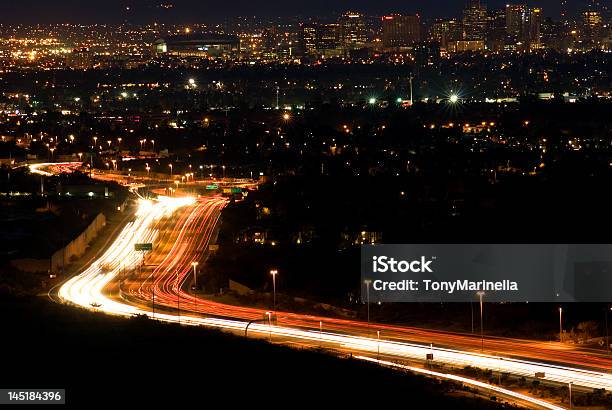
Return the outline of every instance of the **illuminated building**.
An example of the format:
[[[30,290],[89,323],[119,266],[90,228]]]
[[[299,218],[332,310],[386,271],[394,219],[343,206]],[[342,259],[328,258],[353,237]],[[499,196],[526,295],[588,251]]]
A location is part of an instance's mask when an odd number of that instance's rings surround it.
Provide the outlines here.
[[[73,49],[72,52],[67,55],[66,60],[66,65],[70,68],[79,70],[83,70],[93,68],[94,64],[94,53],[86,48]]]
[[[527,19],[527,7],[524,5],[507,4],[506,7],[506,32],[512,41],[516,43],[522,37],[523,29]]]
[[[240,50],[240,41],[238,37],[234,36],[215,34],[205,34],[203,35],[179,35],[159,39],[154,42],[154,49],[157,54],[162,54],[183,57],[229,57],[238,54]]]
[[[411,16],[397,15],[390,15],[382,17],[383,44],[385,48],[404,47],[410,46],[416,42],[420,41],[420,19],[418,15]]]
[[[440,47],[446,49],[448,42],[453,41],[462,40],[462,32],[461,23],[456,19],[451,19],[449,20],[436,20],[432,25],[430,35],[430,40],[438,42],[440,45]]]
[[[523,40],[528,44],[531,49],[540,48],[541,46],[541,34],[542,12],[542,8],[530,8],[527,15],[527,19],[526,23],[524,27],[524,33]]]
[[[464,40],[472,41],[485,39],[488,25],[488,18],[486,6],[481,5],[479,0],[469,0],[467,5],[463,12],[463,34]]]
[[[262,45],[265,55],[272,58],[275,57],[280,45],[280,40],[278,31],[276,27],[270,27],[264,29],[262,33]]]
[[[339,19],[338,22],[340,30],[340,40],[343,47],[349,50],[363,47],[367,41],[367,33],[365,20],[363,15],[359,13],[347,12],[342,15]]]
[[[496,51],[504,50],[506,43],[506,14],[505,9],[499,9],[489,12],[489,28],[487,38],[487,45],[489,50]]]
[[[475,52],[484,50],[485,46],[484,40],[459,40],[457,41],[453,41],[448,43],[447,50],[451,52],[457,53],[466,52]]]
[[[592,0],[587,7],[582,13],[582,37],[587,46],[596,46],[603,40],[604,34],[604,25],[603,10],[598,0]]]
[[[505,9],[506,21],[506,31],[508,38],[508,44],[518,46],[523,49],[530,49],[539,48],[541,44],[541,32],[542,12],[541,8],[529,8],[524,5],[508,4]]]
[[[318,29],[317,25],[313,24],[303,24],[301,27],[302,32],[301,33],[301,43],[304,54],[316,54],[317,48],[317,39]]]
[[[316,47],[319,52],[325,56],[336,56],[341,54],[340,45],[340,28],[339,24],[330,24],[320,24],[317,29],[317,42]]]

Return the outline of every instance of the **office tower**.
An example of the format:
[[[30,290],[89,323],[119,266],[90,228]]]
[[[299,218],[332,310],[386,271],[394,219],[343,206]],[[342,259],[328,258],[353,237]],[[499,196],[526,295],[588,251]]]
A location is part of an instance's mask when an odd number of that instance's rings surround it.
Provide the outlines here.
[[[435,21],[432,25],[430,33],[430,40],[434,41],[439,42],[441,48],[447,48],[449,42],[454,41],[461,40],[463,36],[462,31],[461,23],[456,19],[440,19]]]
[[[305,55],[306,54],[316,54],[317,48],[317,39],[318,25],[311,23],[304,23],[301,27],[301,47]]]
[[[399,15],[395,14],[395,15],[384,16],[382,20],[383,42],[384,48],[405,47],[413,45],[416,42],[420,41],[420,19],[418,15],[411,16]]]
[[[486,7],[481,4],[479,0],[469,0],[463,12],[463,35],[464,39],[469,41],[480,40],[485,40],[488,27],[488,16]]]
[[[362,14],[353,12],[347,12],[340,17],[338,21],[340,32],[340,40],[343,47],[348,50],[363,47],[367,41],[367,34],[365,18]]]
[[[506,32],[511,42],[515,43],[520,41],[527,18],[527,6],[520,4],[507,4],[505,9],[506,23]]]

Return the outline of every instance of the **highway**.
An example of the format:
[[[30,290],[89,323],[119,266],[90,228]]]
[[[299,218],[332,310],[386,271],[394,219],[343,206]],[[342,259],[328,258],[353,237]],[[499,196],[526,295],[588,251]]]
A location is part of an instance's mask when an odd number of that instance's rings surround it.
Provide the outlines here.
[[[427,354],[433,354],[436,362],[458,367],[472,366],[533,378],[536,372],[544,372],[546,380],[561,383],[570,383],[587,388],[601,388],[612,391],[612,360],[602,355],[594,354],[556,343],[486,337],[484,354],[480,352],[480,338],[461,334],[371,323],[283,312],[274,312],[278,322],[271,324],[264,320],[271,312],[255,308],[222,304],[192,295],[185,289],[190,282],[193,269],[192,263],[203,261],[210,242],[214,236],[222,210],[227,203],[227,199],[220,196],[205,196],[194,198],[186,196],[168,197],[161,196],[156,200],[140,199],[134,221],[128,223],[107,249],[86,269],[63,284],[57,294],[61,301],[89,309],[122,316],[145,315],[163,321],[205,326],[243,334],[247,328],[250,336],[268,338],[277,343],[293,344],[305,347],[322,347],[352,354],[379,358],[389,361],[403,361],[422,362]],[[156,250],[144,259],[142,254],[134,250],[134,243],[153,242]]]

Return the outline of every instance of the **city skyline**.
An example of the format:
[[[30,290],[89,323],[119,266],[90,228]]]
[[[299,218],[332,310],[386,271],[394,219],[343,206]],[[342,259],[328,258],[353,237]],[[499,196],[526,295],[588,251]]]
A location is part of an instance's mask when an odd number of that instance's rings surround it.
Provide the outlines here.
[[[392,13],[419,13],[425,18],[438,18],[459,16],[466,3],[462,0],[456,0],[433,3],[419,0],[408,5],[389,0],[380,1],[373,5],[366,1],[356,0],[349,2],[315,0],[306,6],[302,4],[294,5],[277,2],[255,2],[237,1],[230,4],[212,4],[190,0],[165,1],[134,1],[114,0],[98,6],[66,0],[51,3],[39,0],[0,5],[0,24],[17,23],[69,23],[73,22],[84,23],[115,23],[126,22],[139,24],[157,22],[189,23],[198,22],[218,22],[231,18],[243,16],[254,16],[265,18],[296,16],[333,16],[347,10],[355,10],[371,15],[382,15]],[[529,2],[509,2],[513,4],[525,4],[529,6],[543,8],[546,16],[558,18],[561,10],[561,3],[553,0],[534,0]],[[588,4],[590,0],[567,1],[568,14],[572,15]],[[508,2],[501,0],[491,0],[481,2],[490,9],[503,8]]]

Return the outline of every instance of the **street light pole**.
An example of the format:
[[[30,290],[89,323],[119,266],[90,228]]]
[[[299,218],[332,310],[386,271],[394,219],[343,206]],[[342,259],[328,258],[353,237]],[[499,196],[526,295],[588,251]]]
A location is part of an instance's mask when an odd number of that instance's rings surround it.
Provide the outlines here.
[[[377,360],[379,360],[380,354],[380,330],[378,330],[377,333]]]
[[[278,274],[278,270],[277,269],[273,269],[269,271],[272,276],[273,280],[273,309],[276,310],[276,275]]]
[[[483,322],[483,300],[484,292],[478,292],[479,297],[480,301],[480,308],[481,334],[481,352],[485,351],[484,350],[484,341]]]
[[[194,278],[194,288],[197,289],[197,271],[196,271],[198,264],[198,262],[192,262]]]
[[[611,310],[612,310],[612,307],[606,306],[605,311],[605,317],[606,337],[606,350],[610,355],[610,345],[609,341],[608,324],[608,311]]]
[[[473,301],[470,301],[471,315],[471,332],[473,335],[474,331],[474,316]]]
[[[370,302],[369,289],[371,282],[371,280],[365,280],[364,282],[366,285],[366,290],[367,310],[367,316],[368,330],[370,326]]]
[[[563,311],[562,307],[559,307],[559,334],[560,342],[562,342],[562,313]]]

